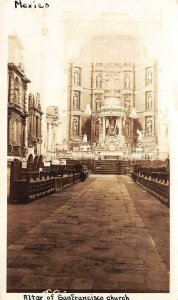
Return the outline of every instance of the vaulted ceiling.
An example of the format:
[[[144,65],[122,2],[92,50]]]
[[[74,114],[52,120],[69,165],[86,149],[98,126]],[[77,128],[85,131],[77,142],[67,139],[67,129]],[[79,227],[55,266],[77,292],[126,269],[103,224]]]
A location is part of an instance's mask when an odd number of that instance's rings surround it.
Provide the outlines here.
[[[140,61],[151,56],[158,57],[160,38],[160,14],[157,10],[155,13],[151,13],[145,12],[144,14],[138,13],[133,14],[129,13],[97,13],[93,14],[68,12],[63,15],[65,50],[66,59],[73,59],[73,58],[88,62],[94,61],[95,62],[119,62],[123,61],[130,62]]]

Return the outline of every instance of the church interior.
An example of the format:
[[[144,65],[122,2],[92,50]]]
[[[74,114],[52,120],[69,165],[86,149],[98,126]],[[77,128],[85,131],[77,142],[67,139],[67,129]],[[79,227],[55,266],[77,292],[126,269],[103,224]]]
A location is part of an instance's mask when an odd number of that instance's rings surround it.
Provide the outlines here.
[[[126,158],[131,157],[143,158],[147,157],[155,159],[165,159],[168,155],[168,129],[169,125],[167,103],[163,94],[162,79],[162,70],[160,34],[160,13],[148,14],[145,22],[139,20],[139,15],[115,14],[104,13],[94,17],[89,15],[87,19],[83,14],[74,14],[66,13],[64,17],[66,44],[65,50],[67,70],[67,100],[68,122],[68,141],[69,149],[73,152],[82,151],[86,152],[90,150],[96,155],[107,158],[111,156]],[[73,51],[71,56],[71,47]]]

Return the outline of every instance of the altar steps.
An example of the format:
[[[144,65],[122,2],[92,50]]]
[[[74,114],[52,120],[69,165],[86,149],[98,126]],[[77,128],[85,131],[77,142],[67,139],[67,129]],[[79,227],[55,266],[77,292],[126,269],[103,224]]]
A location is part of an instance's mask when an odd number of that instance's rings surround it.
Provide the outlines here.
[[[128,165],[128,161],[114,160],[96,160],[94,163],[94,173],[97,174],[113,174],[118,175],[125,174],[127,173]]]

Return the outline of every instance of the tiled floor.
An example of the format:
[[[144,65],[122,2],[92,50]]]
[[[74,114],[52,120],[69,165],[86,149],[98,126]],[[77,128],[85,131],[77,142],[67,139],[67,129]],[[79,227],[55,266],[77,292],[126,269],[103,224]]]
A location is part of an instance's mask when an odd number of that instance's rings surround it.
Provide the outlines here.
[[[109,291],[126,292],[167,292],[169,288],[169,209],[162,203],[133,182],[129,176],[101,175],[91,175],[85,182],[81,182],[60,192],[24,205],[8,205],[8,259],[7,282],[8,292],[44,291],[48,289],[64,291],[105,292]]]

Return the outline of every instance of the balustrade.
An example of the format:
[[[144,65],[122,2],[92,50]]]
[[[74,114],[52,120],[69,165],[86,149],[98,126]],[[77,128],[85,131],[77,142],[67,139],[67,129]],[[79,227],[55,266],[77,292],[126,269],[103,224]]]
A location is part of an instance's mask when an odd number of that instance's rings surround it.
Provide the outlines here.
[[[132,177],[134,180],[136,182],[146,189],[148,191],[158,198],[164,203],[168,206],[169,206],[169,172],[167,171],[165,166],[157,168],[147,168],[136,166],[132,174]]]

